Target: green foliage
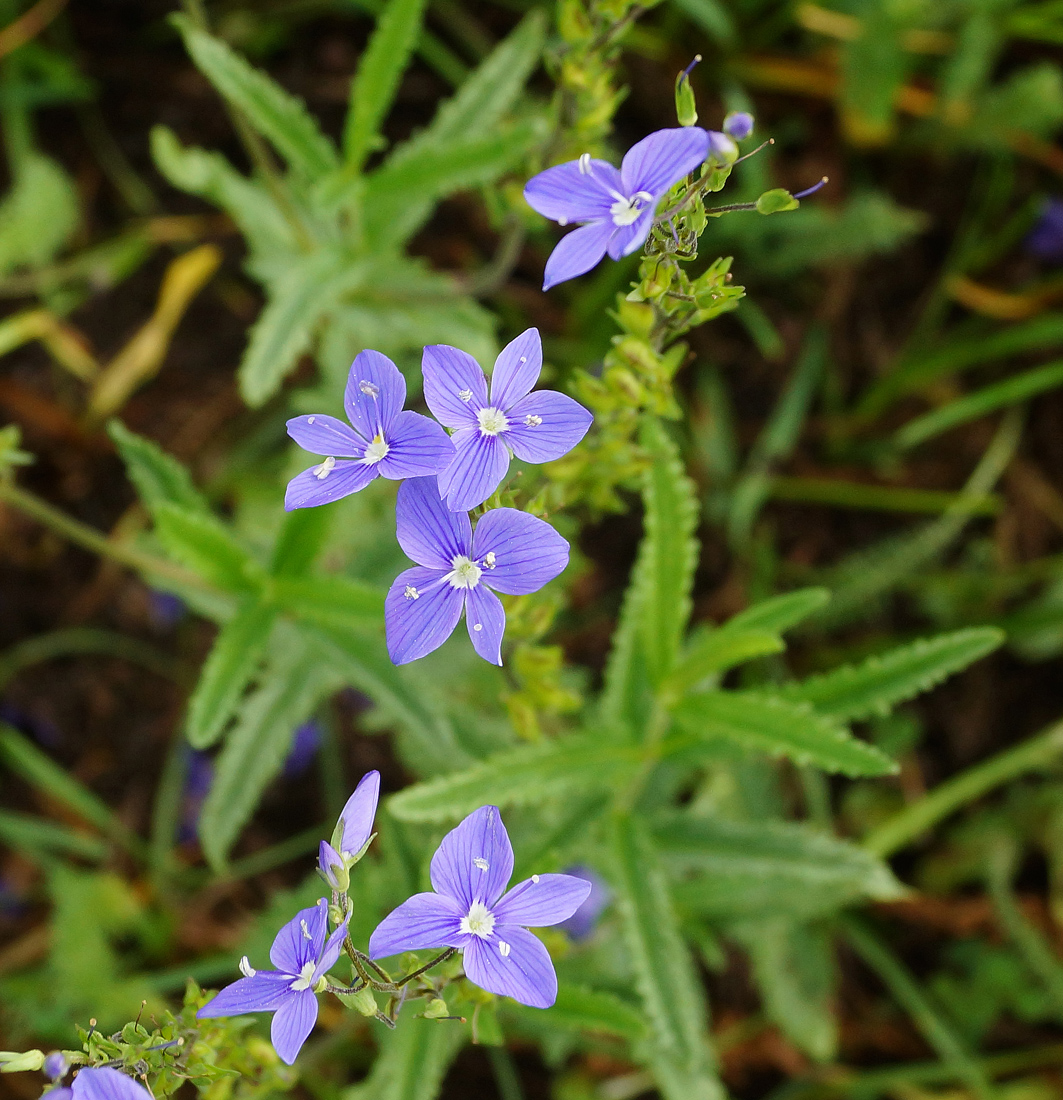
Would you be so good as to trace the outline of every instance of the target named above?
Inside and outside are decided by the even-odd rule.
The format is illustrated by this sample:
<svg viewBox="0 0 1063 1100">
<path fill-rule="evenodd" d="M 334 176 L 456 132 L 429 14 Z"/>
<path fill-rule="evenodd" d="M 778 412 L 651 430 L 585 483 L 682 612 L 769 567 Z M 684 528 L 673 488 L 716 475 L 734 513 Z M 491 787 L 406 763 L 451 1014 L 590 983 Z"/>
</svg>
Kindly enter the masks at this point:
<svg viewBox="0 0 1063 1100">
<path fill-rule="evenodd" d="M 51 158 L 35 152 L 28 155 L 18 166 L 12 189 L 0 203 L 0 276 L 6 276 L 21 268 L 42 265 L 54 259 L 76 230 L 80 219 L 78 199 L 73 183 L 62 168 Z"/>
</svg>

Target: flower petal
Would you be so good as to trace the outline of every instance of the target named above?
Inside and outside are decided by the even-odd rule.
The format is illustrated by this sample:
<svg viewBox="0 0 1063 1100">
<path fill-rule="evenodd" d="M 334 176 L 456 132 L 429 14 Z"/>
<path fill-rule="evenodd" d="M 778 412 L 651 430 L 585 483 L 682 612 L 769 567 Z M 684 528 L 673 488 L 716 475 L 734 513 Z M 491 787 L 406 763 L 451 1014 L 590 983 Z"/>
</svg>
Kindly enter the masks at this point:
<svg viewBox="0 0 1063 1100">
<path fill-rule="evenodd" d="M 385 599 L 385 621 L 387 648 L 393 664 L 401 665 L 420 658 L 438 648 L 452 633 L 460 619 L 464 604 L 464 592 L 441 580 L 444 574 L 439 570 L 415 567 L 400 574 L 393 583 Z"/>
<path fill-rule="evenodd" d="M 286 426 L 288 434 L 301 448 L 312 454 L 338 457 L 359 458 L 363 456 L 368 440 L 360 437 L 351 426 L 335 417 L 324 414 L 311 414 L 288 419 Z"/>
<path fill-rule="evenodd" d="M 306 962 L 316 962 L 324 945 L 327 929 L 327 903 L 323 897 L 316 905 L 302 910 L 278 932 L 270 951 L 270 959 L 279 971 L 298 976 Z"/>
<path fill-rule="evenodd" d="M 289 482 L 286 490 L 284 507 L 286 511 L 331 503 L 361 490 L 378 476 L 379 471 L 377 465 L 366 465 L 360 461 L 341 460 L 321 475 L 322 465 L 315 466 L 299 474 Z"/>
<path fill-rule="evenodd" d="M 473 357 L 457 348 L 442 344 L 425 346 L 422 359 L 425 400 L 433 415 L 446 427 L 458 429 L 477 425 L 476 412 L 487 405 L 487 383 L 482 369 Z"/>
<path fill-rule="evenodd" d="M 326 841 L 322 840 L 319 844 L 319 850 L 318 869 L 332 888 L 338 890 L 339 886 L 336 877 L 337 869 L 343 870 L 342 856 Z"/>
<path fill-rule="evenodd" d="M 478 655 L 492 664 L 501 666 L 500 648 L 505 627 L 505 613 L 501 603 L 497 596 L 482 584 L 478 584 L 467 592 L 466 603 L 466 619 L 468 632 L 474 648 Z"/>
<path fill-rule="evenodd" d="M 509 452 L 499 436 L 482 434 L 478 427 L 457 431 L 453 437 L 457 452 L 454 460 L 438 477 L 438 488 L 449 510 L 464 512 L 482 503 L 495 491 L 507 472 L 510 462 Z"/>
<path fill-rule="evenodd" d="M 505 442 L 522 461 L 539 463 L 552 461 L 564 455 L 584 437 L 594 419 L 589 411 L 568 396 L 551 390 L 534 391 L 513 406 L 508 415 L 509 426 L 504 435 Z"/>
<path fill-rule="evenodd" d="M 550 956 L 540 940 L 523 927 L 497 924 L 489 940 L 471 936 L 464 949 L 464 967 L 467 978 L 481 988 L 498 995 L 507 996 L 530 1007 L 547 1008 L 554 1004 L 557 996 L 557 978 Z"/>
<path fill-rule="evenodd" d="M 430 875 L 434 890 L 458 901 L 465 915 L 474 900 L 481 900 L 490 910 L 508 885 L 513 867 L 513 852 L 506 829 L 501 820 L 496 806 L 485 806 L 474 811 L 444 837 L 431 862 Z"/>
<path fill-rule="evenodd" d="M 630 254 L 640 248 L 645 241 L 652 227 L 652 220 L 656 202 L 647 205 L 638 219 L 630 225 L 618 227 L 610 238 L 607 248 L 608 253 L 612 259 L 618 260 Z"/>
<path fill-rule="evenodd" d="M 371 834 L 379 799 L 380 775 L 378 771 L 372 770 L 365 774 L 346 803 L 340 815 L 343 826 L 341 852 L 350 855 L 358 853 L 365 844 Z"/>
<path fill-rule="evenodd" d="M 545 521 L 517 509 L 502 508 L 489 511 L 479 520 L 473 540 L 473 555 L 476 561 L 484 561 L 484 571 L 481 583 L 507 594 L 524 594 L 536 591 L 563 571 L 569 561 L 569 544 Z M 484 560 L 488 554 L 494 554 L 492 567 Z"/>
<path fill-rule="evenodd" d="M 523 881 L 507 892 L 499 901 L 493 910 L 497 923 L 533 927 L 541 927 L 556 924 L 569 918 L 587 898 L 592 888 L 592 882 L 573 876 L 564 874 L 542 874 Z"/>
<path fill-rule="evenodd" d="M 531 391 L 541 372 L 543 356 L 541 339 L 538 330 L 534 327 L 526 330 L 507 345 L 496 359 L 491 381 L 491 405 L 504 411 Z"/>
<path fill-rule="evenodd" d="M 434 893 L 420 893 L 411 897 L 394 910 L 376 927 L 369 940 L 369 956 L 373 959 L 385 958 L 402 952 L 453 946 L 460 935 L 460 920 L 465 914 L 453 898 Z"/>
<path fill-rule="evenodd" d="M 75 1100 L 151 1100 L 151 1095 L 145 1087 L 118 1070 L 108 1067 L 87 1067 L 80 1070 L 74 1079 L 70 1092 Z M 53 1091 L 47 1094 L 53 1098 L 57 1094 Z"/>
<path fill-rule="evenodd" d="M 547 290 L 560 283 L 586 273 L 599 263 L 605 254 L 609 239 L 615 228 L 611 220 L 603 220 L 584 225 L 569 233 L 558 242 L 546 263 L 544 274 L 543 291 Z"/>
<path fill-rule="evenodd" d="M 290 974 L 265 970 L 256 972 L 254 976 L 241 978 L 223 989 L 197 1012 L 197 1018 L 209 1018 L 241 1015 L 252 1012 L 274 1011 L 291 995 L 290 986 L 294 979 Z"/>
<path fill-rule="evenodd" d="M 293 1064 L 302 1046 L 312 1031 L 318 1017 L 318 1004 L 316 996 L 309 988 L 296 993 L 277 1010 L 273 1017 L 271 1025 L 271 1041 L 279 1057 L 288 1065 Z"/>
<path fill-rule="evenodd" d="M 355 429 L 370 442 L 379 433 L 386 433 L 386 428 L 402 409 L 406 399 L 406 381 L 396 365 L 386 356 L 374 350 L 364 350 L 357 355 L 350 370 L 344 396 L 345 411 Z"/>
<path fill-rule="evenodd" d="M 456 556 L 469 554 L 472 530 L 468 515 L 450 511 L 442 502 L 436 477 L 424 477 L 405 481 L 399 488 L 396 506 L 396 530 L 398 542 L 407 556 L 422 566 L 449 571 Z"/>
<path fill-rule="evenodd" d="M 345 915 L 343 921 L 333 931 L 326 942 L 316 966 L 311 981 L 312 986 L 334 966 L 339 957 L 348 929 L 351 914 L 349 910 Z"/>
<path fill-rule="evenodd" d="M 621 176 L 615 167 L 603 160 L 593 159 L 589 163 L 590 172 L 580 172 L 580 160 L 572 161 L 549 168 L 533 177 L 524 187 L 524 196 L 529 205 L 540 214 L 563 224 L 600 219 L 609 216 L 610 208 L 617 197 L 610 191 L 621 191 Z"/>
<path fill-rule="evenodd" d="M 389 447 L 388 454 L 377 464 L 381 476 L 393 480 L 435 475 L 445 469 L 454 458 L 455 448 L 449 437 L 440 425 L 426 416 L 412 411 L 404 411 L 397 414 L 387 430 L 386 441 Z"/>
<path fill-rule="evenodd" d="M 658 198 L 707 159 L 709 140 L 706 132 L 698 127 L 680 127 L 659 130 L 636 143 L 624 156 L 620 172 L 623 183 L 624 194 L 630 196 L 642 190 Z"/>
</svg>

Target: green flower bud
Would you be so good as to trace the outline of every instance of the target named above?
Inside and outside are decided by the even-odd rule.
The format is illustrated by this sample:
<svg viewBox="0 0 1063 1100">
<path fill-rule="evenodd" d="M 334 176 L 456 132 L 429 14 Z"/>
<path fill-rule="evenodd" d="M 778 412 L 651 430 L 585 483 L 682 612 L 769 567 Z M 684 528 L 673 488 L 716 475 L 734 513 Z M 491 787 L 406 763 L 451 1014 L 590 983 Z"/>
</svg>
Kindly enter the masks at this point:
<svg viewBox="0 0 1063 1100">
<path fill-rule="evenodd" d="M 446 1017 L 449 1015 L 448 1007 L 443 999 L 437 997 L 432 999 L 429 1003 L 423 1014 L 425 1018 L 432 1019 L 438 1019 Z"/>
<path fill-rule="evenodd" d="M 798 208 L 800 202 L 788 191 L 781 188 L 776 188 L 763 193 L 756 201 L 756 211 L 763 215 L 768 215 Z"/>
</svg>

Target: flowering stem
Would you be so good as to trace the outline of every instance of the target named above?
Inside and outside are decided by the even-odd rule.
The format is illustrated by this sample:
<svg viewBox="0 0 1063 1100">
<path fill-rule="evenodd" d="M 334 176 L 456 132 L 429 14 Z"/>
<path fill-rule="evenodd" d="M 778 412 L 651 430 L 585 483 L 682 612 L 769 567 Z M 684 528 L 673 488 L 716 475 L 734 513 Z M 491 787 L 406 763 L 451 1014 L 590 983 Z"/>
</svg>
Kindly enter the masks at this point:
<svg viewBox="0 0 1063 1100">
<path fill-rule="evenodd" d="M 437 965 L 445 961 L 455 954 L 456 948 L 451 947 L 447 949 L 434 959 L 428 963 L 397 981 L 395 985 L 400 988 L 404 986 L 409 982 L 423 974 Z"/>
<path fill-rule="evenodd" d="M 348 952 L 356 962 L 366 965 L 376 972 L 383 982 L 389 984 L 393 984 L 389 974 L 382 968 L 365 954 L 353 947 L 353 943 L 348 935 L 347 940 Z M 366 976 L 367 983 L 373 981 Z M 358 966 L 361 972 L 362 967 Z"/>
</svg>

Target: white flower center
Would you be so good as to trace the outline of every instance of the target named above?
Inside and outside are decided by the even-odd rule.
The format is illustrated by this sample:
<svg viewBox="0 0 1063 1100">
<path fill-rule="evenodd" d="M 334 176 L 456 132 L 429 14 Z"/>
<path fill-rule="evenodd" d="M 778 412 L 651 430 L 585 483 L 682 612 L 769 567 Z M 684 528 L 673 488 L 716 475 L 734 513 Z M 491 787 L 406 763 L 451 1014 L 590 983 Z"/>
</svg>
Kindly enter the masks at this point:
<svg viewBox="0 0 1063 1100">
<path fill-rule="evenodd" d="M 467 557 L 463 555 L 458 555 L 452 561 L 452 571 L 444 578 L 456 589 L 471 589 L 477 586 L 482 575 L 482 569 Z"/>
<path fill-rule="evenodd" d="M 382 434 L 378 433 L 370 444 L 366 448 L 362 462 L 367 465 L 372 465 L 377 463 L 383 459 L 388 454 L 390 449 L 388 444 L 384 440 Z"/>
<path fill-rule="evenodd" d="M 314 470 L 314 476 L 319 480 L 324 480 L 336 465 L 336 458 L 331 456 L 324 459 L 320 466 Z"/>
<path fill-rule="evenodd" d="M 610 213 L 614 225 L 618 227 L 628 226 L 637 220 L 643 212 L 643 202 L 652 202 L 653 196 L 646 192 L 640 191 L 629 198 L 620 197 L 610 206 Z"/>
<path fill-rule="evenodd" d="M 310 988 L 316 966 L 315 962 L 309 960 L 303 966 L 300 972 L 300 976 L 292 982 L 289 988 L 293 991 L 299 992 Z"/>
<path fill-rule="evenodd" d="M 470 907 L 468 914 L 461 919 L 460 926 L 460 932 L 467 934 L 472 934 L 487 939 L 492 933 L 495 923 L 495 918 L 492 912 L 479 900 L 475 900 Z"/>
<path fill-rule="evenodd" d="M 508 419 L 501 410 L 492 406 L 479 409 L 477 413 L 481 434 L 495 436 L 508 429 Z"/>
</svg>

